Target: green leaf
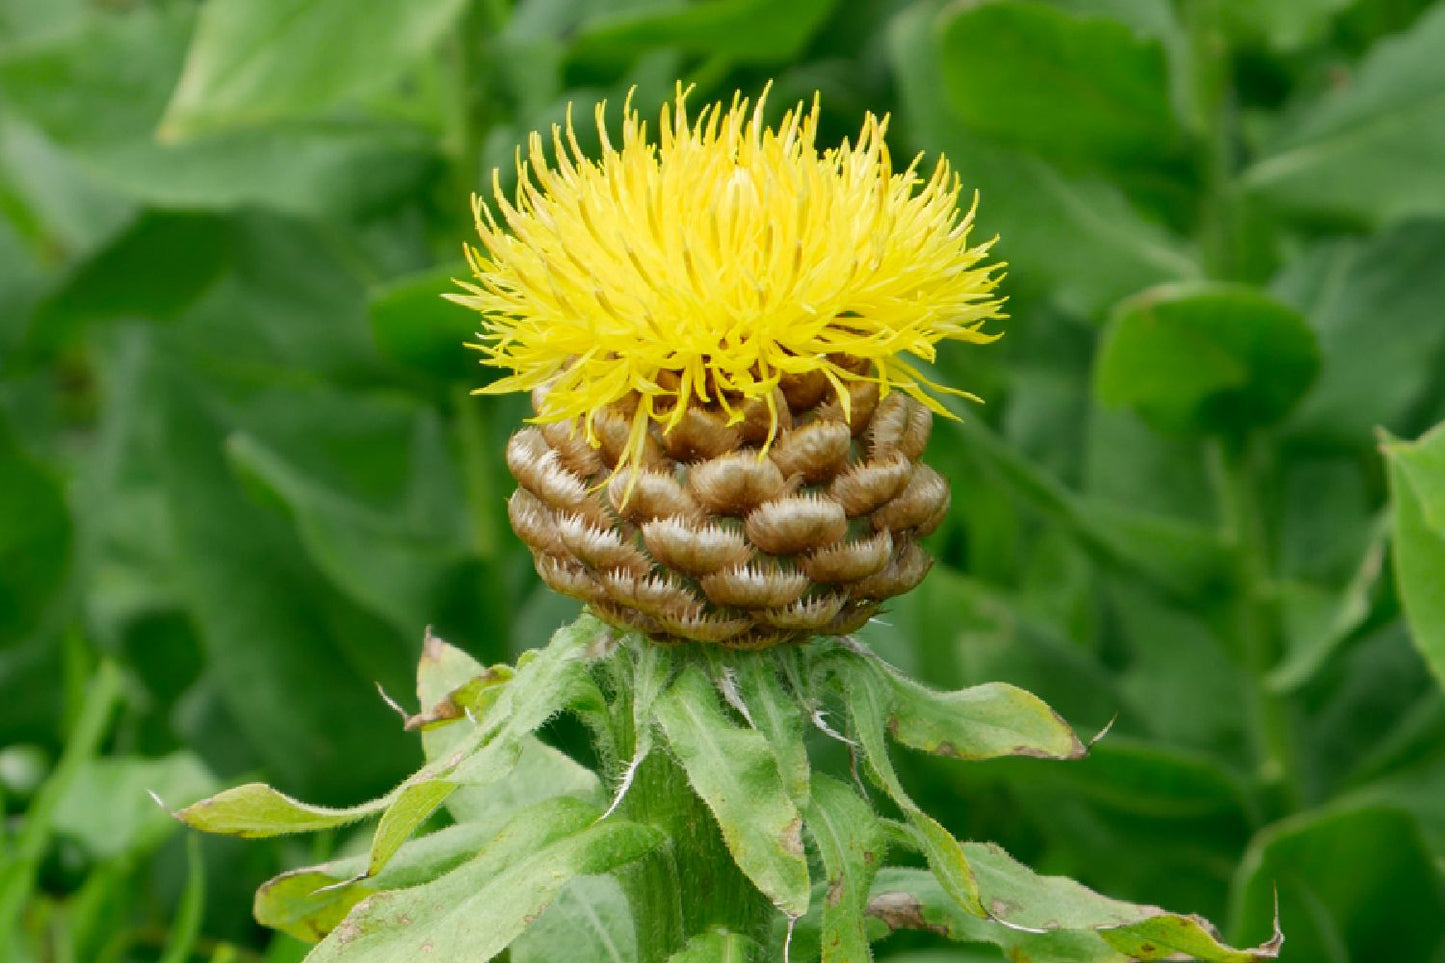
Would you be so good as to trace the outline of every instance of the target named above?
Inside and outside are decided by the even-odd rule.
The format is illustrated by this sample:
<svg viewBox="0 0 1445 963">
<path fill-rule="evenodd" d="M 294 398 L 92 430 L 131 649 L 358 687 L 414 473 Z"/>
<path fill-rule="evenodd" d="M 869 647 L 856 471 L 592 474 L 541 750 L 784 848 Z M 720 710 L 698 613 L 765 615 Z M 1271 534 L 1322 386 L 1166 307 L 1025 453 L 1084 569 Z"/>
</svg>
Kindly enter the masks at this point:
<svg viewBox="0 0 1445 963">
<path fill-rule="evenodd" d="M 250 783 L 228 789 L 179 810 L 174 815 L 188 826 L 207 832 L 251 838 L 263 838 L 294 833 L 317 831 L 347 825 L 384 811 L 397 796 L 397 792 L 355 806 L 343 808 L 322 807 L 304 803 L 261 783 Z"/>
<path fill-rule="evenodd" d="M 70 517 L 59 482 L 52 474 L 22 451 L 4 423 L 0 420 L 0 477 L 5 478 L 5 497 L 0 500 L 0 649 L 13 644 L 34 629 L 64 580 L 69 563 L 72 536 Z"/>
<path fill-rule="evenodd" d="M 547 648 L 530 652 L 527 658 L 520 660 L 517 672 L 501 689 L 490 710 L 477 721 L 467 720 L 472 729 L 450 746 L 444 757 L 431 762 L 389 796 L 389 803 L 374 834 L 366 873 L 373 876 L 458 786 L 489 787 L 508 778 L 515 771 L 536 730 L 557 713 L 577 704 L 602 705 L 602 697 L 581 663 L 588 653 L 586 646 L 596 633 L 599 622 L 580 619 L 576 625 L 559 630 Z"/>
<path fill-rule="evenodd" d="M 1304 961 L 1362 960 L 1371 958 L 1430 959 L 1445 930 L 1437 867 L 1424 847 L 1415 822 L 1392 804 L 1382 808 L 1325 810 L 1304 814 L 1265 829 L 1251 845 L 1238 870 L 1232 900 L 1235 936 L 1267 933 L 1276 893 L 1280 916 L 1289 928 L 1286 959 Z"/>
<path fill-rule="evenodd" d="M 1064 720 L 1038 697 L 1007 683 L 989 683 L 958 691 L 937 693 L 890 670 L 884 670 L 895 694 L 887 717 L 890 734 L 901 744 L 933 754 L 967 760 L 979 760 L 1014 755 L 1054 759 L 1077 759 L 1085 756 L 1088 750 Z"/>
<path fill-rule="evenodd" d="M 209 130 L 311 115 L 389 84 L 426 55 L 464 9 L 464 0 L 375 0 L 360 8 L 346 0 L 212 0 L 203 6 L 181 77 L 160 128 L 163 138 L 178 139 Z"/>
<path fill-rule="evenodd" d="M 886 853 L 886 843 L 881 824 L 869 805 L 847 785 L 830 777 L 819 775 L 814 781 L 812 798 L 805 812 L 807 828 L 818 848 L 827 878 L 827 891 L 821 909 L 821 957 L 824 963 L 866 963 L 872 958 L 865 926 L 865 913 L 870 884 Z"/>
<path fill-rule="evenodd" d="M 463 262 L 436 267 L 395 279 L 369 293 L 368 312 L 372 334 L 381 353 L 393 361 L 453 381 L 477 381 L 481 376 L 477 368 L 479 358 L 461 349 L 472 340 L 478 321 L 471 313 L 444 299 L 443 295 L 457 290 L 453 279 L 467 277 L 468 270 Z"/>
<path fill-rule="evenodd" d="M 1324 241 L 1288 264 L 1271 285 L 1276 296 L 1302 313 L 1316 334 L 1322 361 L 1319 379 L 1287 424 L 1292 431 L 1357 449 L 1370 445 L 1375 425 L 1394 431 L 1415 430 L 1410 419 L 1438 381 L 1438 371 L 1445 354 L 1445 325 L 1439 324 L 1438 307 L 1445 299 L 1445 276 L 1433 268 L 1445 258 L 1445 222 L 1412 221 L 1368 238 Z"/>
<path fill-rule="evenodd" d="M 56 832 L 81 842 L 89 852 L 102 859 L 143 853 L 156 845 L 178 827 L 153 801 L 151 794 L 169 806 L 187 805 L 214 790 L 216 780 L 197 757 L 190 752 L 179 751 L 157 759 L 125 756 L 93 759 L 80 769 L 60 802 L 53 818 Z M 106 800 L 105 806 L 96 806 L 96 800 Z"/>
<path fill-rule="evenodd" d="M 1253 963 L 1278 957 L 1278 938 L 1244 951 L 1220 943 L 1208 923 L 1196 917 L 1170 914 L 1155 907 L 1134 905 L 1104 897 L 1067 878 L 1039 876 L 1016 862 L 995 844 L 964 844 L 992 916 L 985 920 L 961 912 L 944 894 L 935 879 L 919 870 L 887 869 L 879 873 L 869 901 L 869 913 L 890 929 L 926 929 L 959 941 L 992 943 L 1004 949 L 1011 958 L 1040 963 L 1130 963 L 1134 961 L 1188 958 L 1207 963 Z"/>
<path fill-rule="evenodd" d="M 1124 296 L 1153 283 L 1193 277 L 1198 270 L 1177 239 L 1140 216 L 1114 184 L 1063 174 L 1037 157 L 983 141 L 952 119 L 940 76 L 939 53 L 934 42 L 936 13 L 931 4 L 914 4 L 892 19 L 889 34 L 889 54 L 900 89 L 900 111 L 913 138 L 912 148 L 945 153 L 964 178 L 965 186 L 980 191 L 978 218 L 981 236 L 999 235 L 999 255 L 1010 262 L 1010 285 L 1039 290 L 1077 313 L 1092 315 Z"/>
<path fill-rule="evenodd" d="M 510 947 L 509 956 L 511 963 L 629 963 L 638 959 L 633 917 L 625 894 L 616 880 L 610 877 L 580 877 L 568 883 L 558 894 L 551 906 Z"/>
<path fill-rule="evenodd" d="M 248 742 L 270 768 L 268 773 L 287 790 L 328 801 L 363 798 L 393 786 L 398 770 L 416 751 L 395 718 L 376 695 L 374 685 L 408 677 L 408 643 L 337 595 L 305 561 L 305 552 L 278 516 L 246 495 L 229 470 L 221 449 L 226 426 L 215 398 L 197 383 L 197 376 L 177 365 L 149 369 L 164 387 L 157 460 L 178 555 L 186 560 L 176 573 L 189 616 L 194 619 L 218 693 Z M 325 688 L 327 699 L 317 699 L 318 687 Z"/>
<path fill-rule="evenodd" d="M 234 470 L 248 481 L 267 487 L 295 516 L 297 531 L 318 567 L 357 603 L 388 619 L 401 632 L 414 632 L 431 617 L 456 615 L 446 611 L 460 592 L 477 593 L 477 585 L 457 586 L 470 558 L 459 528 L 444 529 L 434 522 L 453 511 L 459 523 L 462 512 L 460 486 L 445 450 L 440 426 L 430 412 L 417 411 L 399 438 L 363 416 L 352 420 L 355 431 L 370 428 L 400 449 L 408 445 L 418 478 L 426 487 L 406 492 L 402 505 L 382 506 L 361 501 L 343 490 L 338 480 L 312 477 L 252 434 L 236 433 L 227 440 L 226 453 Z M 431 496 L 430 504 L 420 507 L 421 498 Z"/>
<path fill-rule="evenodd" d="M 1071 766 L 1030 767 L 1030 778 L 1066 788 L 1068 792 L 1133 818 L 1181 820 L 1228 815 L 1237 816 L 1242 822 L 1246 806 L 1245 786 L 1239 778 L 1206 755 L 1163 743 L 1150 742 L 1112 733 L 1092 747 L 1088 757 Z"/>
<path fill-rule="evenodd" d="M 426 778 L 406 785 L 392 800 L 379 821 L 373 836 L 365 874 L 373 877 L 386 865 L 399 849 L 454 791 L 457 784 L 444 780 Z"/>
<path fill-rule="evenodd" d="M 1075 158 L 1100 166 L 1136 166 L 1169 154 L 1181 144 L 1168 97 L 1168 70 L 1161 44 L 1141 37 L 1124 24 L 1100 17 L 1076 16 L 1052 6 L 1028 0 L 999 0 L 950 7 L 939 22 L 937 37 L 943 84 L 953 110 L 970 130 L 1054 159 Z"/>
<path fill-rule="evenodd" d="M 422 958 L 429 953 L 440 959 L 485 961 L 494 958 L 548 907 L 566 882 L 575 877 L 608 872 L 647 854 L 663 842 L 662 834 L 649 827 L 617 820 L 597 821 L 597 809 L 573 800 L 557 800 L 541 804 L 518 815 L 479 855 L 430 883 L 375 894 L 360 902 L 307 958 L 312 963 L 391 963 Z"/>
<path fill-rule="evenodd" d="M 1289 207 L 1353 217 L 1379 224 L 1413 214 L 1445 212 L 1445 185 L 1437 175 L 1445 159 L 1445 139 L 1439 132 L 1445 124 L 1445 62 L 1438 54 L 1445 41 L 1445 8 L 1431 8 L 1408 30 L 1373 47 L 1349 83 L 1336 85 L 1322 98 L 1302 111 L 1269 153 L 1244 172 L 1244 186 L 1268 200 Z"/>
<path fill-rule="evenodd" d="M 64 345 L 87 322 L 139 316 L 148 320 L 172 319 L 199 297 L 223 274 L 230 252 L 230 224 L 225 218 L 210 214 L 163 212 L 145 212 L 117 237 L 68 271 L 61 283 L 42 302 L 30 327 L 29 347 L 49 351 Z M 168 266 L 164 273 L 153 270 L 156 263 Z"/>
<path fill-rule="evenodd" d="M 1389 468 L 1394 530 L 1394 570 L 1413 641 L 1438 679 L 1445 685 L 1445 426 L 1438 426 L 1415 442 L 1387 441 L 1383 448 Z"/>
<path fill-rule="evenodd" d="M 337 926 L 354 905 L 374 892 L 423 884 L 439 877 L 478 854 L 517 813 L 497 813 L 490 818 L 451 826 L 406 843 L 381 872 L 371 879 L 364 879 L 368 858 L 365 854 L 284 872 L 263 884 L 256 892 L 253 912 L 258 922 L 309 942 L 317 942 Z"/>
<path fill-rule="evenodd" d="M 224 132 L 178 144 L 162 144 L 154 135 L 179 73 L 193 18 L 189 5 L 162 10 L 143 5 L 120 12 L 92 12 L 75 29 L 53 34 L 14 50 L 0 50 L 0 92 L 7 104 L 75 155 L 84 171 L 101 186 L 170 209 L 213 210 L 260 205 L 306 215 L 374 209 L 379 200 L 415 186 L 427 171 L 429 144 L 416 130 L 380 118 Z"/>
<path fill-rule="evenodd" d="M 556 795 L 569 795 L 600 803 L 601 785 L 597 775 L 560 751 L 531 736 L 522 738 L 516 763 L 504 780 L 485 785 L 461 786 L 447 797 L 446 806 L 456 820 L 464 821 L 493 818 L 497 813 L 510 813 Z M 437 716 L 451 720 L 422 728 L 421 736 L 427 762 L 440 765 L 459 750 L 472 745 L 475 732 L 462 721 L 469 706 L 443 711 L 442 705 L 456 706 L 455 695 L 474 687 L 478 680 L 496 677 L 498 683 L 487 690 L 499 697 L 501 688 L 517 676 L 510 666 L 485 667 L 462 650 L 429 635 L 418 666 L 418 690 L 421 712 L 412 719 Z"/>
<path fill-rule="evenodd" d="M 1274 48 L 1284 51 L 1294 51 L 1320 40 L 1334 17 L 1353 4 L 1356 0 L 1290 0 L 1286 2 L 1258 2 L 1254 0 L 1225 0 L 1222 6 L 1222 14 L 1231 31 L 1246 39 L 1263 38 Z"/>
<path fill-rule="evenodd" d="M 891 700 L 889 684 L 874 661 L 869 657 L 839 649 L 824 665 L 841 683 L 854 731 L 872 778 L 904 813 L 917 837 L 930 869 L 948 894 L 962 909 L 981 917 L 986 915 L 973 872 L 961 846 L 944 827 L 917 806 L 903 787 L 892 765 L 885 735 L 886 722 Z"/>
<path fill-rule="evenodd" d="M 777 761 L 779 773 L 791 799 L 800 808 L 806 805 L 812 768 L 804 739 L 802 711 L 797 697 L 786 691 L 778 673 L 778 665 L 771 659 L 754 657 L 750 652 L 733 658 L 722 658 L 722 665 L 732 670 L 731 680 L 735 683 L 738 697 L 747 708 L 751 724 L 764 735 Z M 794 656 L 791 651 L 779 654 L 784 659 Z"/>
<path fill-rule="evenodd" d="M 662 47 L 675 47 L 689 53 L 724 56 L 744 62 L 762 63 L 792 59 L 829 15 L 838 0 L 797 0 L 784 6 L 767 0 L 704 0 L 689 5 L 617 10 L 586 21 L 574 39 L 568 56 L 577 63 L 615 64 Z"/>
<path fill-rule="evenodd" d="M 743 873 L 783 912 L 798 917 L 807 911 L 810 895 L 808 870 L 801 839 L 802 819 L 783 786 L 775 757 L 762 733 L 736 725 L 726 716 L 706 675 L 697 666 L 689 666 L 655 702 L 654 714 L 696 794 L 703 799 L 717 820 L 724 842 Z"/>
<path fill-rule="evenodd" d="M 668 963 L 748 963 L 752 958 L 753 943 L 744 936 L 721 930 L 712 930 L 692 938 L 684 948 L 670 956 Z"/>
<path fill-rule="evenodd" d="M 1157 430 L 1173 433 L 1235 431 L 1278 421 L 1299 401 L 1314 379 L 1319 363 L 1313 336 L 1298 313 L 1253 288 L 1233 285 L 1201 285 L 1159 287 L 1122 303 L 1115 312 L 1104 336 L 1095 370 L 1095 389 L 1106 404 L 1131 406 Z"/>
</svg>

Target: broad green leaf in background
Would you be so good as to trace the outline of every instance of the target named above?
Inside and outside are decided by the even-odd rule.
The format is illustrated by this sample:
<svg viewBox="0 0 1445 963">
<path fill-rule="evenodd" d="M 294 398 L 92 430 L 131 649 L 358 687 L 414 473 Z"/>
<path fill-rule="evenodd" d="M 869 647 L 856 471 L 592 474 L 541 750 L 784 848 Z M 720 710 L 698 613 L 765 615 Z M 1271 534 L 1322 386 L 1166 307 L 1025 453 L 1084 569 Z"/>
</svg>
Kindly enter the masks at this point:
<svg viewBox="0 0 1445 963">
<path fill-rule="evenodd" d="M 210 130 L 310 115 L 391 83 L 425 56 L 459 16 L 465 5 L 464 0 L 373 0 L 361 6 L 340 0 L 211 0 L 203 6 L 182 74 L 161 126 L 162 137 L 178 139 Z"/>
<path fill-rule="evenodd" d="M 305 563 L 304 552 L 277 515 L 248 498 L 228 469 L 222 451 L 223 422 L 217 417 L 215 400 L 179 372 L 164 371 L 162 476 L 179 552 L 188 560 L 181 572 L 181 586 L 224 702 L 281 787 L 326 802 L 362 798 L 389 788 L 415 750 L 398 721 L 374 693 L 377 681 L 395 691 L 406 677 L 412 644 L 340 597 Z M 327 686 L 327 700 L 314 699 L 318 685 Z"/>
<path fill-rule="evenodd" d="M 727 846 L 743 873 L 783 912 L 799 917 L 808 909 L 810 881 L 801 838 L 802 819 L 782 783 L 775 757 L 760 732 L 738 726 L 725 715 L 705 674 L 696 665 L 686 668 L 656 702 L 654 712 L 672 750 L 696 792 L 712 811 Z"/>
<path fill-rule="evenodd" d="M 124 195 L 170 208 L 217 210 L 252 205 L 311 215 L 358 210 L 417 187 L 431 148 L 419 132 L 380 118 L 226 131 L 176 144 L 161 144 L 154 135 L 179 74 L 193 20 L 190 9 L 141 6 L 121 12 L 91 12 L 73 27 L 12 50 L 0 49 L 0 93 L 7 105 L 68 151 L 94 181 Z"/>
<path fill-rule="evenodd" d="M 1445 365 L 1445 325 L 1440 324 L 1439 305 L 1445 302 L 1445 273 L 1436 269 L 1445 259 L 1445 220 L 1415 220 L 1368 238 L 1329 240 L 1311 248 L 1285 268 L 1271 286 L 1275 295 L 1305 316 L 1318 341 L 1322 363 L 1318 381 L 1286 424 L 1292 431 L 1356 448 L 1370 446 L 1375 425 L 1397 432 L 1416 430 L 1408 421 L 1422 397 L 1438 384 L 1438 373 Z"/>
<path fill-rule="evenodd" d="M 60 485 L 52 474 L 21 450 L 5 424 L 0 420 L 0 477 L 4 478 L 5 497 L 0 498 L 0 647 L 16 642 L 34 629 L 63 581 L 69 561 L 72 537 L 70 518 Z"/>
<path fill-rule="evenodd" d="M 795 55 L 835 6 L 838 0 L 798 0 L 784 5 L 767 0 L 704 0 L 687 5 L 612 11 L 584 22 L 572 44 L 569 57 L 579 63 L 617 63 L 660 46 L 676 47 L 691 53 L 726 56 L 753 62 L 785 60 Z"/>
<path fill-rule="evenodd" d="M 1244 183 L 1262 198 L 1284 206 L 1341 215 L 1376 224 L 1415 214 L 1445 212 L 1445 184 L 1437 174 L 1445 160 L 1445 60 L 1438 55 L 1445 42 L 1445 6 L 1435 5 L 1404 33 L 1384 40 L 1367 54 L 1350 83 L 1341 84 L 1304 109 L 1269 152 L 1245 172 Z"/>
<path fill-rule="evenodd" d="M 1222 17 L 1230 29 L 1246 41 L 1263 39 L 1277 50 L 1292 51 L 1319 40 L 1334 17 L 1353 4 L 1354 0 L 1242 0 L 1226 0 L 1222 5 Z"/>
<path fill-rule="evenodd" d="M 660 844 L 664 837 L 653 828 L 614 819 L 599 822 L 596 809 L 572 799 L 543 803 L 518 815 L 478 856 L 434 880 L 418 886 L 375 894 L 358 904 L 312 953 L 311 963 L 390 963 L 419 959 L 429 952 L 442 959 L 486 961 L 497 955 L 550 905 L 565 883 L 572 878 L 607 872 L 645 855 Z M 394 925 L 400 916 L 409 919 L 407 926 Z"/>
<path fill-rule="evenodd" d="M 869 887 L 886 853 L 886 842 L 880 822 L 867 803 L 845 784 L 829 777 L 819 777 L 814 782 L 811 801 L 806 810 L 807 827 L 818 848 L 827 878 L 827 891 L 821 907 L 821 956 L 825 963 L 866 963 L 870 957 L 865 921 Z"/>
<path fill-rule="evenodd" d="M 1395 571 L 1413 641 L 1439 680 L 1445 685 L 1445 426 L 1438 426 L 1414 443 L 1387 441 L 1383 449 L 1389 465 L 1393 509 Z"/>
<path fill-rule="evenodd" d="M 230 225 L 226 219 L 217 215 L 164 212 L 146 212 L 106 245 L 69 270 L 58 285 L 45 298 L 32 321 L 28 339 L 31 348 L 54 349 L 68 342 L 86 322 L 132 317 L 154 320 L 170 319 L 193 302 L 223 273 L 230 250 Z M 155 270 L 157 263 L 166 265 L 164 272 Z"/>
<path fill-rule="evenodd" d="M 889 52 L 900 86 L 900 110 L 913 148 L 946 153 L 968 188 L 980 191 L 979 224 L 984 237 L 998 232 L 1000 256 L 1010 262 L 1011 285 L 1040 290 L 1082 315 L 1098 312 L 1119 298 L 1155 282 L 1192 277 L 1198 271 L 1178 240 L 1134 211 L 1117 186 L 1104 181 L 1063 174 L 1039 158 L 989 142 L 961 126 L 945 96 L 940 61 L 971 60 L 976 51 L 953 45 L 950 34 L 935 39 L 937 14 L 932 4 L 915 4 L 895 18 L 889 30 Z"/>
<path fill-rule="evenodd" d="M 468 557 L 460 523 L 443 533 L 427 523 L 448 503 L 444 497 L 418 498 L 434 494 L 452 467 L 441 444 L 439 424 L 421 412 L 410 434 L 417 481 L 426 487 L 407 493 L 407 503 L 387 511 L 352 498 L 331 480 L 310 477 L 251 434 L 237 433 L 228 439 L 226 453 L 237 473 L 268 486 L 296 517 L 298 532 L 319 568 L 353 599 L 391 621 L 401 633 L 417 633 L 429 620 L 455 622 L 456 596 L 467 590 L 480 597 L 480 572 L 471 570 L 476 579 L 464 589 Z M 459 493 L 454 492 L 453 506 L 460 508 Z"/>
<path fill-rule="evenodd" d="M 1277 422 L 1299 401 L 1314 379 L 1319 363 L 1313 335 L 1301 317 L 1292 309 L 1249 287 L 1215 284 L 1152 288 L 1118 306 L 1104 335 L 1096 365 L 1095 388 L 1105 404 L 1131 406 L 1155 428 L 1173 433 L 1232 432 Z"/>
<path fill-rule="evenodd" d="M 1081 161 L 1095 167 L 1139 165 L 1167 155 L 1181 144 L 1168 96 L 1168 72 L 1163 49 L 1157 42 L 1140 37 L 1123 24 L 1101 17 L 1077 16 L 1036 0 L 997 0 L 951 7 L 937 26 L 942 74 L 950 104 L 968 129 L 1053 159 Z"/>
<path fill-rule="evenodd" d="M 479 381 L 485 372 L 478 366 L 479 356 L 459 349 L 463 344 L 474 341 L 475 324 L 471 315 L 442 298 L 443 294 L 455 291 L 454 279 L 468 277 L 468 268 L 459 262 L 408 275 L 380 286 L 370 293 L 368 311 L 372 334 L 381 353 L 392 361 L 451 380 Z"/>
<path fill-rule="evenodd" d="M 1268 828 L 1254 841 L 1239 868 L 1234 889 L 1233 935 L 1244 940 L 1268 934 L 1275 892 L 1288 937 L 1280 960 L 1302 963 L 1377 959 L 1430 960 L 1445 929 L 1445 908 L 1436 867 L 1421 842 L 1419 830 L 1410 817 L 1391 807 L 1351 810 L 1326 810 L 1302 815 Z"/>
<path fill-rule="evenodd" d="M 178 827 L 157 805 L 151 794 L 168 806 L 175 807 L 191 803 L 215 789 L 215 778 L 194 755 L 184 750 L 160 758 L 116 757 L 94 759 L 81 768 L 58 805 L 54 818 L 55 831 L 80 842 L 98 857 L 112 857 L 131 852 L 145 852 Z M 96 800 L 105 800 L 105 805 L 97 807 Z"/>
</svg>

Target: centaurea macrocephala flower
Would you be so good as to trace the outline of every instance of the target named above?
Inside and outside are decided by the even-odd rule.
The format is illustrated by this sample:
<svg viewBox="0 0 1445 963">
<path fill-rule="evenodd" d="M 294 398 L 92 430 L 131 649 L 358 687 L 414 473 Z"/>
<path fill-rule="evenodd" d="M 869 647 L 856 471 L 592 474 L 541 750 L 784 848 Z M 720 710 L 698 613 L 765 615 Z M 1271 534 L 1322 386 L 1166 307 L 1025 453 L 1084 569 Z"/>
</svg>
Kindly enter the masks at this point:
<svg viewBox="0 0 1445 963">
<path fill-rule="evenodd" d="M 887 121 L 868 116 L 856 141 L 818 149 L 819 102 L 789 110 L 775 128 L 764 124 L 764 99 L 709 105 L 690 119 L 684 90 L 661 113 L 655 141 L 628 102 L 619 145 L 609 139 L 599 105 L 600 158 L 586 158 L 569 123 L 552 131 L 550 161 L 541 135 L 533 134 L 510 201 L 494 176 L 494 207 L 473 201 L 482 248 L 466 250 L 476 279 L 453 299 L 483 314 L 482 361 L 511 372 L 480 391 L 532 390 L 537 427 L 513 437 L 507 462 L 523 487 L 511 504 L 513 526 L 534 551 L 541 576 L 558 591 L 584 599 L 603 617 L 660 639 L 690 639 L 750 647 L 857 628 L 886 598 L 913 587 L 929 567 L 916 539 L 941 523 L 949 488 L 920 458 L 940 392 L 965 393 L 926 379 L 909 358 L 933 361 L 939 341 L 991 342 L 986 323 L 999 316 L 999 264 L 984 263 L 990 243 L 970 245 L 973 211 L 959 209 L 961 182 L 942 158 L 924 178 L 920 158 L 897 171 L 884 139 Z"/>
</svg>

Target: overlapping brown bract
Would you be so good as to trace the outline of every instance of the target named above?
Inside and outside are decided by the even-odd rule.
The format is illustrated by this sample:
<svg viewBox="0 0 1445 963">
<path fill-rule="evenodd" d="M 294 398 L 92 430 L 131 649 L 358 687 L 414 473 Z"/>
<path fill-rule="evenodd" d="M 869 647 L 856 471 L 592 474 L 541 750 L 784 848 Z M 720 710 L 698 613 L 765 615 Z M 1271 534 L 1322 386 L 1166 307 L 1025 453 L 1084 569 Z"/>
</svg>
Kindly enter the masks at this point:
<svg viewBox="0 0 1445 963">
<path fill-rule="evenodd" d="M 774 398 L 783 428 L 762 456 L 768 419 L 745 408 L 743 421 L 732 425 L 720 407 L 690 408 L 669 430 L 653 425 L 639 463 L 616 470 L 630 421 L 625 401 L 595 417 L 598 447 L 588 444 L 579 425 L 553 424 L 527 428 L 512 436 L 506 462 L 520 486 L 508 503 L 512 527 L 533 552 L 538 573 L 553 590 L 585 601 L 601 619 L 667 644 L 690 641 L 750 649 L 857 631 L 887 599 L 916 587 L 932 563 L 916 540 L 938 528 L 949 506 L 948 484 L 919 460 L 931 431 L 931 412 L 901 391 L 880 398 L 876 383 L 852 383 L 846 412 L 834 386 L 819 375 L 785 378 Z"/>
</svg>

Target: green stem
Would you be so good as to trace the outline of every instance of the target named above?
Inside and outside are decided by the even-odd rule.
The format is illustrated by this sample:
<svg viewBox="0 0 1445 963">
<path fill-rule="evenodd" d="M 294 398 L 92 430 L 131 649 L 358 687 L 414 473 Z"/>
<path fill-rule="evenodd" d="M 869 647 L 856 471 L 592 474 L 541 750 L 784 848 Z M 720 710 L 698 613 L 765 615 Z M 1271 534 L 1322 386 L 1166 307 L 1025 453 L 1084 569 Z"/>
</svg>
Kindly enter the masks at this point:
<svg viewBox="0 0 1445 963">
<path fill-rule="evenodd" d="M 747 936 L 764 945 L 777 911 L 737 867 L 722 838 L 717 822 L 703 801 L 693 792 L 683 769 L 667 754 L 665 747 L 655 746 L 635 771 L 618 811 L 621 817 L 656 827 L 670 840 L 666 848 L 624 870 L 619 876 L 631 904 L 638 939 L 638 963 L 664 963 L 693 937 L 716 927 Z M 619 755 L 624 762 L 634 753 L 630 681 L 622 671 L 614 704 Z"/>
<path fill-rule="evenodd" d="M 1211 450 L 1222 525 L 1235 546 L 1234 597 L 1229 617 L 1238 642 L 1238 655 L 1249 673 L 1249 718 L 1260 780 L 1274 798 L 1275 808 L 1296 811 L 1303 802 L 1292 715 L 1288 703 L 1269 686 L 1267 677 L 1282 650 L 1279 614 L 1270 587 L 1273 581 L 1266 519 L 1258 499 L 1258 447 L 1248 441 L 1232 445 L 1220 439 Z"/>
</svg>

